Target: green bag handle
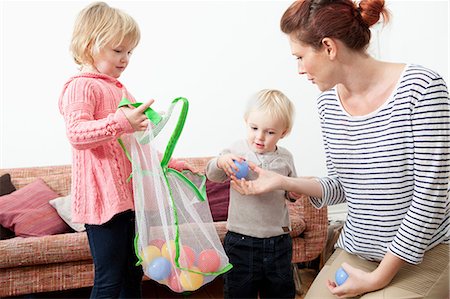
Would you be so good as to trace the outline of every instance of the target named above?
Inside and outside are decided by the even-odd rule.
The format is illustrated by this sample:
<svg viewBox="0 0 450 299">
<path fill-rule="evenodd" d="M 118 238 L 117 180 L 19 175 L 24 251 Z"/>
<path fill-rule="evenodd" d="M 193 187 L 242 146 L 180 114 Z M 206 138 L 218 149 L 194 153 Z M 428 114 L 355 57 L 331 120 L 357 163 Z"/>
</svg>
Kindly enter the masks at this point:
<svg viewBox="0 0 450 299">
<path fill-rule="evenodd" d="M 162 119 L 161 115 L 159 114 L 151 108 L 149 106 L 144 112 L 144 113 L 147 117 L 153 124 L 157 125 Z M 132 103 L 126 98 L 124 96 L 118 106 L 118 108 L 120 108 L 124 106 L 128 106 L 130 105 L 136 108 L 142 105 L 142 103 Z"/>
<path fill-rule="evenodd" d="M 214 272 L 204 273 L 181 267 L 179 263 L 180 252 L 179 235 L 179 226 L 178 215 L 170 184 L 168 180 L 167 173 L 169 172 L 174 174 L 183 181 L 190 187 L 201 201 L 206 201 L 206 177 L 202 175 L 202 179 L 201 190 L 181 172 L 174 169 L 169 168 L 168 164 L 171 158 L 176 145 L 183 129 L 187 115 L 189 104 L 188 100 L 183 97 L 178 97 L 172 101 L 171 105 L 174 105 L 181 101 L 182 107 L 177 124 L 168 142 L 163 157 L 161 161 L 161 165 L 166 183 L 169 188 L 170 199 L 173 208 L 175 225 L 175 264 L 179 269 L 203 275 L 219 275 L 229 271 L 233 266 L 229 263 L 221 270 Z M 149 107 L 143 112 L 154 125 L 158 125 L 162 121 L 162 117 L 152 109 Z M 134 241 L 135 253 L 138 259 L 136 266 L 140 265 L 143 261 L 138 251 L 138 234 L 136 234 Z M 143 103 L 132 103 L 124 97 L 119 104 L 118 108 L 128 105 L 132 105 L 134 107 L 139 107 Z M 128 159 L 132 162 L 131 157 L 125 147 L 122 140 L 119 138 L 118 140 Z M 129 181 L 132 175 L 126 180 Z"/>
</svg>

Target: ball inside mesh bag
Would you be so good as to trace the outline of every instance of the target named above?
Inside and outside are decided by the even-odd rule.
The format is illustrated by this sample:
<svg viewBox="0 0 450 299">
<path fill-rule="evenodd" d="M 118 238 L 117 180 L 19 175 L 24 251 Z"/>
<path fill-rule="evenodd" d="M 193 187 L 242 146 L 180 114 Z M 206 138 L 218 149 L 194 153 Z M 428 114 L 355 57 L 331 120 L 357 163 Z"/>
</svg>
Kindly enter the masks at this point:
<svg viewBox="0 0 450 299">
<path fill-rule="evenodd" d="M 182 270 L 180 276 L 180 281 L 181 285 L 185 291 L 194 291 L 201 287 L 203 284 L 204 276 L 201 274 Z M 192 270 L 195 271 L 199 272 L 200 271 L 197 267 L 193 267 Z"/>
<path fill-rule="evenodd" d="M 218 253 L 215 249 L 205 249 L 199 254 L 197 263 L 199 268 L 201 271 L 206 273 L 218 271 L 221 263 L 220 257 Z"/>
<path fill-rule="evenodd" d="M 171 263 L 166 258 L 162 257 L 157 257 L 150 263 L 148 267 L 146 267 L 146 275 L 153 279 L 157 281 L 163 280 L 168 278 L 171 272 Z"/>
</svg>

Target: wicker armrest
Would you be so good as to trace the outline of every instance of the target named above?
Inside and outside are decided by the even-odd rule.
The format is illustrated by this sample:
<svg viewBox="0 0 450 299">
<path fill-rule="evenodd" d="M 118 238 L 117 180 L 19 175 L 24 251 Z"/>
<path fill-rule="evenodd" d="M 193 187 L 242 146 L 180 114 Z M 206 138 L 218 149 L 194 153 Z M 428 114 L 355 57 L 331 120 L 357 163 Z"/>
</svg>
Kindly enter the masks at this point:
<svg viewBox="0 0 450 299">
<path fill-rule="evenodd" d="M 70 233 L 37 237 L 29 237 L 27 238 L 17 237 L 0 241 L 0 268 L 8 268 L 28 266 L 32 266 L 74 261 L 88 260 L 92 260 L 85 231 L 79 233 Z"/>
<path fill-rule="evenodd" d="M 305 224 L 305 228 L 302 234 L 297 238 L 293 238 L 293 249 L 294 253 L 293 258 L 294 263 L 310 261 L 319 256 L 325 246 L 327 235 L 328 221 L 327 206 L 320 209 L 315 208 L 310 202 L 308 197 L 304 196 L 293 203 L 288 203 L 289 207 L 290 217 L 303 219 Z"/>
</svg>

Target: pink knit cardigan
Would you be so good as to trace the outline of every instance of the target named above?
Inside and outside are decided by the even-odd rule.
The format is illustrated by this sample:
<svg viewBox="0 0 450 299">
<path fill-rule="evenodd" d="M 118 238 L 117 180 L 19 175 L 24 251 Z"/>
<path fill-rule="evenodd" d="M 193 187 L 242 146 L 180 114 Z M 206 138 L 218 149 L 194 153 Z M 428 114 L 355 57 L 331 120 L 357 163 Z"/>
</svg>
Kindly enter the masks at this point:
<svg viewBox="0 0 450 299">
<path fill-rule="evenodd" d="M 71 189 L 73 222 L 100 224 L 107 222 L 116 214 L 130 209 L 134 211 L 132 184 L 126 182 L 132 170 L 130 163 L 117 140 L 123 133 L 132 133 L 133 129 L 122 111 L 116 109 L 122 97 L 122 90 L 125 90 L 127 98 L 134 102 L 134 98 L 126 92 L 125 87 L 116 79 L 103 74 L 83 73 L 73 77 L 65 84 L 59 100 L 59 109 L 65 120 L 67 137 L 72 147 L 73 156 L 72 169 L 72 185 Z M 178 169 L 183 167 L 184 162 L 172 160 L 169 166 Z"/>
</svg>

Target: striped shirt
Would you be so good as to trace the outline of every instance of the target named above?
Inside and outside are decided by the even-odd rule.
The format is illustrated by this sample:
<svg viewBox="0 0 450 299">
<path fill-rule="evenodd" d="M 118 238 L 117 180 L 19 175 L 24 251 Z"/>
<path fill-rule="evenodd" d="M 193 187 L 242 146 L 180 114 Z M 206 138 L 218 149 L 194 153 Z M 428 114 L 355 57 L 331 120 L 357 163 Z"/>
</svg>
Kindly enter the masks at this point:
<svg viewBox="0 0 450 299">
<path fill-rule="evenodd" d="M 328 177 L 318 179 L 322 188 L 323 198 L 312 198 L 312 203 L 317 207 L 348 202 L 348 213 L 343 230 L 337 243 L 338 247 L 368 260 L 380 261 L 387 251 L 412 264 L 421 263 L 425 251 L 441 243 L 449 243 L 450 239 L 449 197 L 450 177 L 450 101 L 445 81 L 436 73 L 419 65 L 407 65 L 400 78 L 394 91 L 384 104 L 375 111 L 365 116 L 351 116 L 342 107 L 335 88 L 321 94 L 318 100 L 318 109 L 321 122 L 328 172 Z"/>
</svg>

